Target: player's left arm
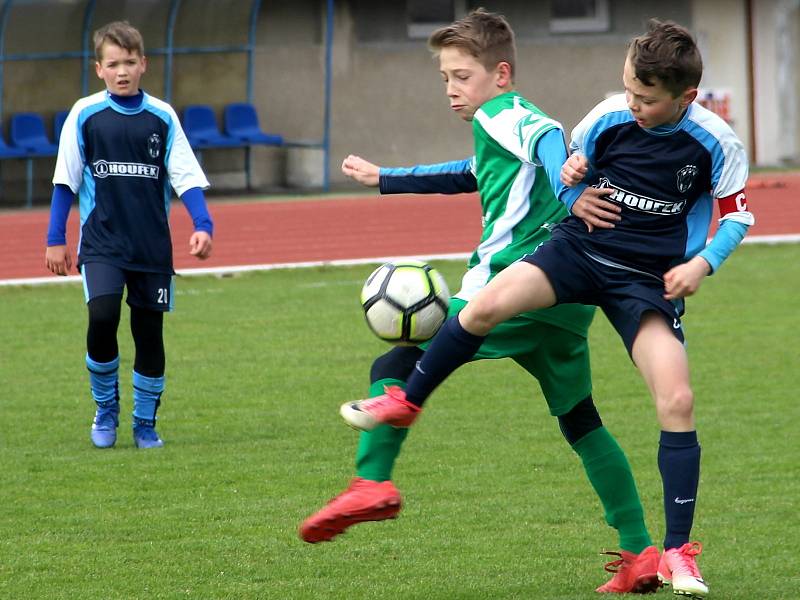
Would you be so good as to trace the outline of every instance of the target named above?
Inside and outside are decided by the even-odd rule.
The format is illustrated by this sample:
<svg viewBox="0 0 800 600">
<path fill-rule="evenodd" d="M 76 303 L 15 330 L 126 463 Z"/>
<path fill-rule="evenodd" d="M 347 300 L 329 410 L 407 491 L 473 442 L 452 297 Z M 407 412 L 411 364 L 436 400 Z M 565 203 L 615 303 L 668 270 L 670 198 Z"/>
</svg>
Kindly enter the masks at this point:
<svg viewBox="0 0 800 600">
<path fill-rule="evenodd" d="M 194 231 L 189 240 L 190 254 L 204 260 L 210 257 L 212 249 L 213 222 L 209 213 L 203 190 L 198 187 L 194 187 L 186 191 L 181 195 L 181 199 L 192 219 L 194 227 Z"/>
<path fill-rule="evenodd" d="M 720 215 L 719 228 L 705 248 L 688 261 L 671 269 L 664 275 L 665 287 L 665 298 L 670 300 L 689 296 L 695 293 L 705 277 L 717 271 L 721 265 L 742 241 L 748 230 L 755 222 L 753 214 L 748 210 L 745 187 L 748 176 L 748 163 L 742 144 L 730 131 L 725 130 L 720 142 L 722 166 L 714 183 L 713 196 L 717 199 Z"/>
<path fill-rule="evenodd" d="M 160 105 L 170 116 L 169 129 L 165 161 L 170 183 L 180 198 L 192 218 L 194 229 L 189 241 L 190 254 L 202 260 L 209 258 L 212 250 L 213 222 L 209 213 L 204 192 L 210 185 L 191 148 L 174 110 L 167 104 Z"/>
<path fill-rule="evenodd" d="M 664 275 L 665 287 L 665 298 L 669 300 L 690 296 L 698 290 L 704 278 L 718 270 L 721 265 L 742 241 L 750 227 L 754 222 L 754 216 L 747 210 L 745 190 L 719 200 L 719 205 L 721 217 L 719 227 L 707 246 L 690 260 L 671 269 Z"/>
</svg>

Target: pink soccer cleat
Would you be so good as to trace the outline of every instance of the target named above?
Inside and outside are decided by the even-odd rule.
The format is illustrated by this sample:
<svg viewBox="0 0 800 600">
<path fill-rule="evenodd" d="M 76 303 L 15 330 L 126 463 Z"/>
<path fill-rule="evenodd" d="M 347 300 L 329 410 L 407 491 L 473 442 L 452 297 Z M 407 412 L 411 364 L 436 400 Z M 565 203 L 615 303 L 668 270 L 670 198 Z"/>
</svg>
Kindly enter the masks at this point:
<svg viewBox="0 0 800 600">
<path fill-rule="evenodd" d="M 661 586 L 658 575 L 659 555 L 658 549 L 654 546 L 649 546 L 638 554 L 622 550 L 618 552 L 606 552 L 602 553 L 620 558 L 606 564 L 605 570 L 614 574 L 613 578 L 595 590 L 599 593 L 636 593 L 643 594 L 655 592 Z"/>
<path fill-rule="evenodd" d="M 703 600 L 708 593 L 708 587 L 701 575 L 695 557 L 702 552 L 702 544 L 698 542 L 689 542 L 678 548 L 671 548 L 663 552 L 658 568 L 658 577 L 666 585 L 671 585 L 674 594 L 688 597 L 697 600 Z"/>
<path fill-rule="evenodd" d="M 301 525 L 299 533 L 301 538 L 308 543 L 315 543 L 331 540 L 351 526 L 365 521 L 378 521 L 396 518 L 402 506 L 402 500 L 399 492 L 391 481 L 376 482 L 356 477 L 345 491 L 329 501 L 326 506 L 305 520 Z"/>
<path fill-rule="evenodd" d="M 340 414 L 349 425 L 358 430 L 371 431 L 381 424 L 386 424 L 400 428 L 407 428 L 416 420 L 422 409 L 407 400 L 404 390 L 397 386 L 386 386 L 383 395 L 364 400 L 349 402 L 342 405 L 340 409 Z"/>
</svg>

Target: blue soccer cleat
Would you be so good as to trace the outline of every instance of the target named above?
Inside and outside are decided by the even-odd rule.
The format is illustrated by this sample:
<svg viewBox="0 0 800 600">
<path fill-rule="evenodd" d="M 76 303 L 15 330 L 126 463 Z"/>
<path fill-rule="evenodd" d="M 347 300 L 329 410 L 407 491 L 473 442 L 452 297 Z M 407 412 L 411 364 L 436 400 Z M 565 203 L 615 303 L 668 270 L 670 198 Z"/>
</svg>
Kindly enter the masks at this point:
<svg viewBox="0 0 800 600">
<path fill-rule="evenodd" d="M 163 447 L 164 443 L 160 438 L 155 430 L 155 422 L 134 417 L 133 434 L 133 439 L 136 447 L 141 449 L 158 448 Z"/>
<path fill-rule="evenodd" d="M 113 401 L 101 404 L 98 404 L 91 431 L 91 439 L 96 448 L 109 448 L 115 445 L 117 434 L 118 418 L 120 407 L 118 401 Z"/>
</svg>

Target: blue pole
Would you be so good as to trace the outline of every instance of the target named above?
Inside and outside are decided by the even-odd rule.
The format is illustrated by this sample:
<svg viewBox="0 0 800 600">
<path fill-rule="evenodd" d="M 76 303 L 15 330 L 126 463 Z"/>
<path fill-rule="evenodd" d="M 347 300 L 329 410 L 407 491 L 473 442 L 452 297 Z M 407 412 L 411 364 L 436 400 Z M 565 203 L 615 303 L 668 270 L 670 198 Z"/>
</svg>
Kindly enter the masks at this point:
<svg viewBox="0 0 800 600">
<path fill-rule="evenodd" d="M 180 0 L 172 0 L 170 6 L 167 25 L 164 73 L 164 100 L 171 105 L 172 99 L 172 79 L 173 57 L 174 28 L 180 5 Z"/>
<path fill-rule="evenodd" d="M 332 56 L 333 28 L 334 0 L 327 0 L 326 21 L 325 52 L 325 56 L 324 115 L 323 156 L 324 156 L 323 175 L 323 190 L 329 191 L 329 164 L 330 142 L 331 96 Z"/>
<path fill-rule="evenodd" d="M 83 23 L 82 40 L 82 69 L 81 92 L 81 96 L 87 96 L 89 87 L 88 83 L 89 79 L 88 75 L 92 54 L 93 56 L 91 28 L 96 0 L 89 0 L 86 6 Z"/>
<path fill-rule="evenodd" d="M 253 0 L 251 7 L 247 47 L 247 71 L 246 94 L 247 102 L 252 104 L 254 96 L 254 56 L 257 27 L 257 20 L 261 4 L 261 0 Z M 251 148 L 249 145 L 245 147 L 245 166 L 246 186 L 249 191 L 251 188 Z"/>
<path fill-rule="evenodd" d="M 254 96 L 254 54 L 256 42 L 257 26 L 257 20 L 260 10 L 261 0 L 253 0 L 251 8 L 247 48 L 247 85 L 246 94 L 247 102 L 252 104 Z"/>
<path fill-rule="evenodd" d="M 0 123 L 2 122 L 3 110 L 3 83 L 5 56 L 5 32 L 11 9 L 14 0 L 6 0 L 0 13 Z"/>
</svg>

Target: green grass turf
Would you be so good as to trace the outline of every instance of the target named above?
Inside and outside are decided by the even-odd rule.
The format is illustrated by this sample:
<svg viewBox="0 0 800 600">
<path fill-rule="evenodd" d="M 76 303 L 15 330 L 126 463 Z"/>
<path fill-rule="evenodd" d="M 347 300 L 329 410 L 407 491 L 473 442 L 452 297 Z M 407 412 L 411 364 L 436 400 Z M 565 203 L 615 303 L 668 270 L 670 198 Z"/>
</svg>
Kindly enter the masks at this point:
<svg viewBox="0 0 800 600">
<path fill-rule="evenodd" d="M 616 548 L 616 536 L 607 526 L 575 455 L 561 438 L 535 383 L 508 360 L 466 365 L 439 389 L 410 435 L 394 475 L 407 503 L 398 520 L 357 526 L 331 544 L 307 545 L 297 538 L 298 523 L 346 485 L 351 475 L 357 435 L 337 417 L 338 404 L 365 393 L 370 360 L 388 347 L 368 333 L 358 303 L 359 288 L 372 266 L 277 271 L 226 278 L 183 278 L 178 281 L 177 311 L 166 318 L 167 385 L 158 428 L 167 444 L 163 450 L 135 451 L 130 436 L 132 350 L 125 309 L 120 329 L 123 421 L 116 449 L 96 451 L 88 441 L 92 407 L 84 364 L 85 312 L 80 285 L 0 289 L 0 449 L 3 477 L 0 487 L 0 598 L 39 599 L 221 598 L 242 599 L 340 598 L 467 599 L 506 598 L 589 599 L 606 576 L 599 550 Z M 706 545 L 699 562 L 717 600 L 797 598 L 800 582 L 794 545 L 798 532 L 798 369 L 800 349 L 797 298 L 800 245 L 744 247 L 690 301 L 686 323 L 703 455 L 702 478 L 694 536 Z M 655 461 L 659 429 L 645 389 L 617 337 L 601 314 L 591 330 L 596 399 L 607 426 L 618 436 L 635 470 L 654 540 L 663 536 L 660 482 Z M 437 263 L 455 290 L 463 267 L 458 261 Z"/>
</svg>

